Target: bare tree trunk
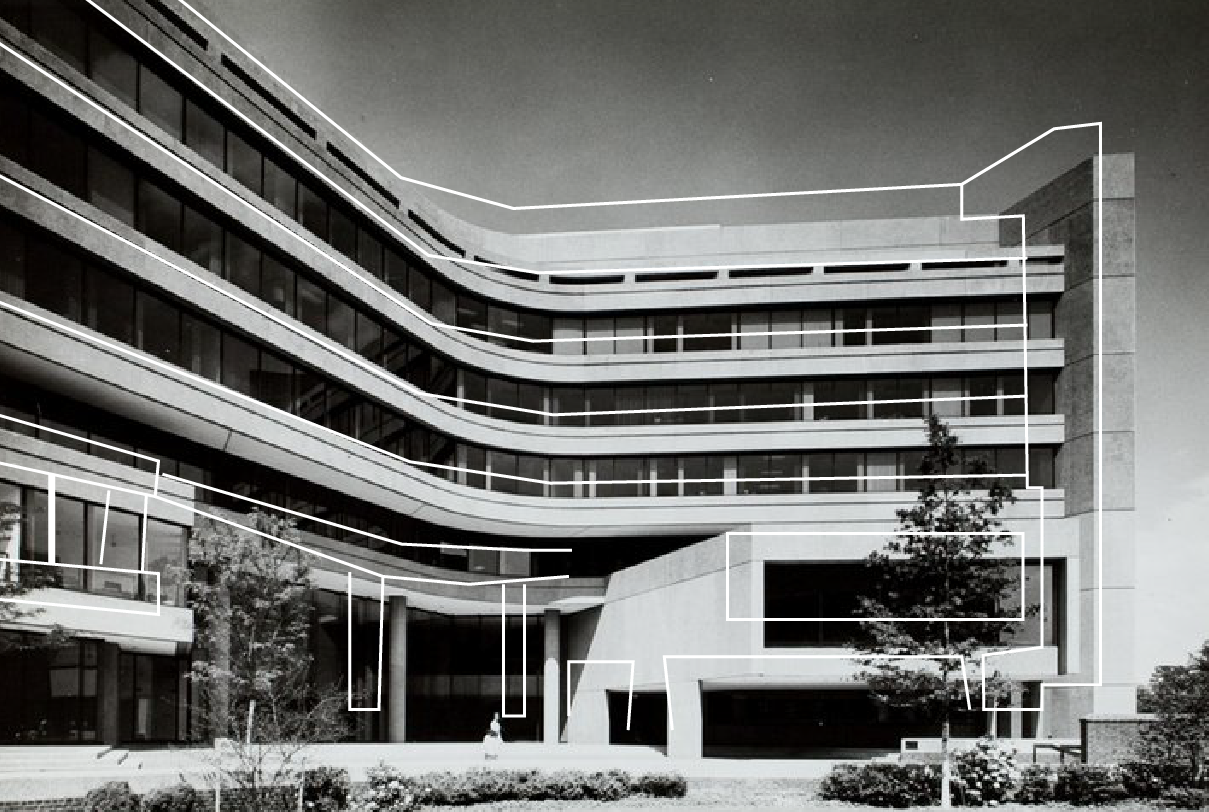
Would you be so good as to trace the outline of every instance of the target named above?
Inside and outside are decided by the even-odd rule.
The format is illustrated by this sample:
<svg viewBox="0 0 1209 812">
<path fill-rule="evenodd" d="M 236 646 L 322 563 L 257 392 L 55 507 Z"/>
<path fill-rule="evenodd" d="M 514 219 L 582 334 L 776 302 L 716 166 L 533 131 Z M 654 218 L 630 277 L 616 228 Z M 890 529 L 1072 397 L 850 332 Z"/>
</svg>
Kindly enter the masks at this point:
<svg viewBox="0 0 1209 812">
<path fill-rule="evenodd" d="M 950 722 L 947 715 L 942 722 L 941 737 L 941 755 L 942 759 L 941 772 L 941 782 L 940 807 L 947 809 L 952 807 L 950 783 L 951 779 L 951 767 L 949 751 L 950 727 Z"/>
</svg>

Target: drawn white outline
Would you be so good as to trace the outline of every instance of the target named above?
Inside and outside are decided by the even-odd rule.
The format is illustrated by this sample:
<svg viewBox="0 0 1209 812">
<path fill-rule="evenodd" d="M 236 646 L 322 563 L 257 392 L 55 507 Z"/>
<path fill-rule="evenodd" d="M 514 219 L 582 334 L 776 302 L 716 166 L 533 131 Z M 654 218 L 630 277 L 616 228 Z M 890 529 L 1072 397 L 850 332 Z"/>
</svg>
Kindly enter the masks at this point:
<svg viewBox="0 0 1209 812">
<path fill-rule="evenodd" d="M 913 536 L 936 537 L 979 536 L 1012 537 L 1012 546 L 1018 545 L 1020 550 L 1021 581 L 1020 586 L 1022 596 L 1025 587 L 1026 535 L 1024 531 L 991 530 L 980 532 L 936 531 L 894 531 L 728 531 L 724 537 L 724 599 L 726 607 L 726 621 L 759 623 L 770 622 L 794 622 L 805 621 L 828 622 L 998 622 L 1010 623 L 1026 621 L 1027 608 L 1022 600 L 1019 616 L 973 617 L 921 617 L 911 618 L 889 617 L 738 617 L 731 614 L 731 562 L 730 541 L 732 536 L 747 536 L 753 539 L 764 536 L 787 537 L 837 536 L 846 537 L 862 537 Z M 779 559 L 775 561 L 814 561 L 815 559 Z M 748 563 L 756 564 L 761 562 L 754 560 Z"/>
<path fill-rule="evenodd" d="M 522 667 L 522 710 L 520 714 L 509 713 L 507 709 L 507 611 L 506 594 L 507 584 L 500 584 L 501 652 L 501 713 L 503 718 L 526 718 L 528 710 L 527 669 L 528 647 L 528 623 L 527 584 L 522 583 L 521 619 L 522 647 L 521 661 Z"/>
<path fill-rule="evenodd" d="M 567 659 L 566 664 L 566 714 L 568 721 L 572 713 L 572 697 L 571 684 L 572 664 L 579 665 L 585 668 L 589 665 L 629 665 L 629 682 L 626 727 L 627 732 L 631 729 L 632 710 L 634 691 L 635 669 L 635 660 L 631 659 Z"/>
</svg>

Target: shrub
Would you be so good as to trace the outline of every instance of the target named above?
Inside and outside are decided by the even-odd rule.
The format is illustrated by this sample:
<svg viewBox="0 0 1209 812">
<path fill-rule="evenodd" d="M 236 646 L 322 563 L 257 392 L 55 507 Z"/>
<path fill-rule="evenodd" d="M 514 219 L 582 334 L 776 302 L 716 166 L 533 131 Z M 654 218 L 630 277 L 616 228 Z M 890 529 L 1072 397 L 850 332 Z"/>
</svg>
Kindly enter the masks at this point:
<svg viewBox="0 0 1209 812">
<path fill-rule="evenodd" d="M 422 793 L 411 779 L 402 776 L 394 769 L 384 764 L 380 764 L 367 770 L 367 783 L 364 789 L 353 798 L 351 806 L 357 812 L 410 812 L 418 807 Z"/>
<path fill-rule="evenodd" d="M 1053 802 L 1056 777 L 1051 769 L 1043 765 L 1030 765 L 1023 770 L 1020 776 L 1018 787 L 1012 799 L 1017 803 L 1024 804 L 1048 804 Z"/>
<path fill-rule="evenodd" d="M 1123 784 L 1119 768 L 1096 765 L 1073 765 L 1060 768 L 1054 786 L 1054 800 L 1068 802 L 1075 805 L 1098 805 L 1115 802 L 1129 796 Z"/>
<path fill-rule="evenodd" d="M 309 812 L 338 812 L 348 807 L 351 785 L 348 773 L 345 769 L 327 767 L 319 767 L 305 771 L 303 777 L 303 808 Z"/>
<path fill-rule="evenodd" d="M 904 808 L 911 806 L 936 804 L 940 797 L 940 772 L 932 765 L 873 762 L 860 765 L 838 765 L 821 783 L 819 793 L 821 798 L 864 804 L 881 807 Z"/>
<path fill-rule="evenodd" d="M 677 798 L 686 796 L 687 790 L 687 782 L 683 777 L 675 774 L 647 774 L 635 778 L 631 785 L 631 792 L 657 797 Z"/>
<path fill-rule="evenodd" d="M 174 786 L 159 788 L 144 796 L 141 807 L 142 812 L 202 812 L 203 804 L 198 792 L 188 784 L 181 783 Z"/>
<path fill-rule="evenodd" d="M 1015 762 L 1016 750 L 1002 746 L 992 739 L 985 738 L 978 741 L 973 748 L 959 752 L 955 758 L 955 769 L 961 800 L 968 805 L 982 805 L 992 802 L 999 803 L 1006 799 L 1019 781 L 1019 774 Z"/>
<path fill-rule="evenodd" d="M 140 802 L 138 796 L 132 792 L 127 782 L 121 781 L 115 781 L 104 784 L 89 791 L 84 798 L 83 812 L 139 812 Z"/>
<path fill-rule="evenodd" d="M 1195 810 L 1209 808 L 1209 790 L 1186 786 L 1184 787 L 1172 787 L 1163 792 L 1161 797 L 1165 804 L 1176 809 Z"/>
<path fill-rule="evenodd" d="M 595 772 L 586 776 L 584 780 L 585 795 L 590 799 L 604 801 L 612 801 L 627 797 L 630 793 L 630 779 L 625 773 L 619 770 L 611 770 L 607 772 Z"/>
<path fill-rule="evenodd" d="M 1130 797 L 1142 799 L 1158 799 L 1169 789 L 1189 786 L 1193 783 L 1194 773 L 1190 766 L 1183 764 L 1176 764 L 1137 761 L 1121 764 L 1121 775 L 1122 783 Z"/>
<path fill-rule="evenodd" d="M 545 795 L 541 800 L 557 800 L 572 801 L 581 800 L 587 797 L 583 773 L 563 770 L 554 772 L 543 776 L 542 784 Z"/>
</svg>

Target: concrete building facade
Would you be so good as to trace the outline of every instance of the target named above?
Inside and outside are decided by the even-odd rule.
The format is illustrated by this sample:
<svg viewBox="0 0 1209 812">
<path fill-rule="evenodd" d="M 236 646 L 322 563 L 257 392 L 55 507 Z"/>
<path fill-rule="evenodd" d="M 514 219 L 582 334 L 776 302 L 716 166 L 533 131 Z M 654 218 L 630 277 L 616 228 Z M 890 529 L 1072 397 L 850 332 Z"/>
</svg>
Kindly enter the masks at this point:
<svg viewBox="0 0 1209 812">
<path fill-rule="evenodd" d="M 895 528 L 895 509 L 910 503 L 926 414 L 943 415 L 969 454 L 987 457 L 1018 492 L 1004 525 L 1021 536 L 1025 601 L 1045 600 L 1046 611 L 1025 621 L 1001 667 L 1023 685 L 1015 709 L 997 713 L 996 730 L 1020 738 L 1077 736 L 1081 716 L 1132 711 L 1134 265 L 1132 156 L 1090 158 L 1010 209 L 1022 222 L 940 217 L 518 235 L 485 230 L 442 211 L 389 174 L 174 0 L 5 0 L 0 16 L 0 499 L 21 511 L 3 538 L 5 558 L 59 570 L 44 613 L 10 625 L 8 636 L 40 634 L 57 622 L 74 634 L 67 648 L 17 655 L 1 677 L 0 741 L 184 741 L 197 734 L 185 676 L 193 653 L 192 618 L 171 569 L 184 563 L 186 536 L 206 512 L 233 518 L 257 505 L 294 511 L 316 567 L 314 649 L 320 678 L 347 679 L 380 710 L 354 714 L 361 741 L 476 740 L 501 706 L 510 739 L 653 744 L 682 755 L 896 747 L 899 736 L 927 734 L 918 720 L 877 705 L 853 676 L 843 621 L 865 584 L 859 562 Z M 965 732 L 984 731 L 992 715 L 975 714 Z"/>
</svg>

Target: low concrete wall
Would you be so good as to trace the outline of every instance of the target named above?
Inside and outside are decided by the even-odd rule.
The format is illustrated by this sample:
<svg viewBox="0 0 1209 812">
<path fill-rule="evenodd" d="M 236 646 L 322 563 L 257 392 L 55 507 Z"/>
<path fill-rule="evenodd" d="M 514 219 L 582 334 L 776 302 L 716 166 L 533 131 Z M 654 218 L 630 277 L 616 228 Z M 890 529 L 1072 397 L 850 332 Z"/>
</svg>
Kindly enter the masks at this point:
<svg viewBox="0 0 1209 812">
<path fill-rule="evenodd" d="M 1127 714 L 1123 715 L 1099 715 L 1086 717 L 1081 720 L 1081 733 L 1084 763 L 1092 764 L 1115 764 L 1130 761 L 1137 758 L 1135 750 L 1143 730 L 1156 719 L 1153 714 Z"/>
</svg>

